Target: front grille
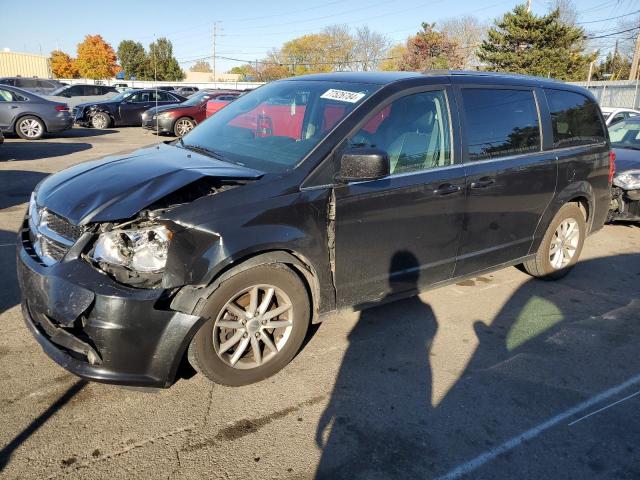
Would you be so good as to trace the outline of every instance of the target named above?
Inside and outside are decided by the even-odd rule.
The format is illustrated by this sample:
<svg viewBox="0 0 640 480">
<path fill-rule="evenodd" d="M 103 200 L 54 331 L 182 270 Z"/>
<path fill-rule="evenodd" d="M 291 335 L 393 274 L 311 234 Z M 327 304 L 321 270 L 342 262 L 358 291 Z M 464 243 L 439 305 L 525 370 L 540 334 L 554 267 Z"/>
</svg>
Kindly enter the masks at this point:
<svg viewBox="0 0 640 480">
<path fill-rule="evenodd" d="M 52 259 L 56 262 L 60 261 L 68 251 L 68 247 L 67 247 L 48 238 L 43 236 L 41 236 L 39 240 L 40 242 L 40 249 L 43 257 L 47 257 Z"/>
<path fill-rule="evenodd" d="M 65 219 L 47 210 L 46 219 L 47 227 L 54 232 L 65 238 L 75 241 L 82 235 L 84 229 L 80 226 L 74 225 Z"/>
<path fill-rule="evenodd" d="M 83 227 L 77 226 L 60 216 L 44 208 L 38 208 L 33 199 L 29 208 L 29 237 L 36 255 L 44 265 L 50 266 L 62 260 L 73 244 L 79 239 L 83 232 Z"/>
</svg>

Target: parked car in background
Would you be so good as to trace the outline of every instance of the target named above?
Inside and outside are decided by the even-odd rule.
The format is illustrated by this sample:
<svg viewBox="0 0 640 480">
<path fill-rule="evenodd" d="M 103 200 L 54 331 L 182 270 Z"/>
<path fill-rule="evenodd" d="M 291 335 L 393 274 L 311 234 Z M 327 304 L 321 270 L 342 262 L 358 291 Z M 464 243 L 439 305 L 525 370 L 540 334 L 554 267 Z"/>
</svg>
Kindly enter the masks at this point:
<svg viewBox="0 0 640 480">
<path fill-rule="evenodd" d="M 0 80 L 0 84 L 17 87 L 30 92 L 40 94 L 48 94 L 64 85 L 60 82 L 52 79 L 43 79 L 31 77 L 2 77 Z"/>
<path fill-rule="evenodd" d="M 194 94 L 199 91 L 199 87 L 190 86 L 186 86 L 184 87 L 179 87 L 175 90 L 176 92 L 177 93 L 186 97 L 188 97 Z"/>
<path fill-rule="evenodd" d="M 175 91 L 176 89 L 175 87 L 171 86 L 156 86 L 158 87 L 153 87 L 159 90 L 170 91 Z"/>
<path fill-rule="evenodd" d="M 72 108 L 81 103 L 100 101 L 117 95 L 118 93 L 114 86 L 83 84 L 76 84 L 62 87 L 53 91 L 50 95 L 44 96 L 45 98 L 56 101 L 62 101 L 68 104 Z"/>
<path fill-rule="evenodd" d="M 237 99 L 237 98 L 243 94 L 240 92 L 226 92 L 216 96 L 208 101 L 206 105 L 206 119 L 212 115 L 223 108 L 231 102 Z"/>
<path fill-rule="evenodd" d="M 91 102 L 78 105 L 73 109 L 73 115 L 75 122 L 83 126 L 89 126 L 102 129 L 114 126 L 126 126 L 141 125 L 142 119 L 142 113 L 157 105 L 166 105 L 182 103 L 187 99 L 175 93 L 152 89 L 129 90 L 105 100 L 96 102 Z"/>
<path fill-rule="evenodd" d="M 546 79 L 481 72 L 456 73 L 360 72 L 312 75 L 272 82 L 236 100 L 177 141 L 75 166 L 45 178 L 33 194 L 19 234 L 17 266 L 25 323 L 49 356 L 75 374 L 95 381 L 162 387 L 173 384 L 179 366 L 187 361 L 212 381 L 238 387 L 270 377 L 289 363 L 303 345 L 309 326 L 340 308 L 369 306 L 519 263 L 534 277 L 563 278 L 578 261 L 586 236 L 602 228 L 607 216 L 614 165 L 604 121 L 593 94 L 582 88 Z"/>
<path fill-rule="evenodd" d="M 127 83 L 115 83 L 112 86 L 119 92 L 123 92 L 132 89 Z"/>
<path fill-rule="evenodd" d="M 203 121 L 207 118 L 207 109 L 208 101 L 214 98 L 223 97 L 236 97 L 238 93 L 231 91 L 203 90 L 191 96 L 183 103 L 176 105 L 169 105 L 154 107 L 142 114 L 142 127 L 148 130 L 157 131 L 160 133 L 171 133 L 179 137 L 184 135 L 190 131 L 199 123 Z"/>
<path fill-rule="evenodd" d="M 73 120 L 70 114 L 68 106 L 64 102 L 51 101 L 31 92 L 5 85 L 0 85 L 0 131 L 15 133 L 24 139 L 31 140 L 39 139 L 46 133 L 52 133 L 70 129 L 73 125 Z"/>
<path fill-rule="evenodd" d="M 640 111 L 632 109 L 627 108 L 607 107 L 601 107 L 601 110 L 606 121 L 606 126 L 611 126 L 626 119 L 634 117 L 640 115 Z"/>
<path fill-rule="evenodd" d="M 613 181 L 611 208 L 609 214 L 609 221 L 622 220 L 640 222 L 640 116 L 634 116 L 617 123 L 609 128 L 610 141 L 616 155 L 616 171 Z"/>
</svg>

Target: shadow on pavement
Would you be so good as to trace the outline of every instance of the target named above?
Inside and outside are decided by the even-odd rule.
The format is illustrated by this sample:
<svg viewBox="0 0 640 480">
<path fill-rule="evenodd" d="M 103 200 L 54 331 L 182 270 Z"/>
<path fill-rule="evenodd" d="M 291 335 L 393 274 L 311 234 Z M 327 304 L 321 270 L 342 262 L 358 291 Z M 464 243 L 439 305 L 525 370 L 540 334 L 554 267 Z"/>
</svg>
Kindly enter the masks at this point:
<svg viewBox="0 0 640 480">
<path fill-rule="evenodd" d="M 473 324 L 478 343 L 475 349 L 460 337 L 445 354 L 455 356 L 468 349 L 470 360 L 441 401 L 432 403 L 432 380 L 435 374 L 453 374 L 449 372 L 432 371 L 432 342 L 437 331 L 449 329 L 446 318 L 436 318 L 431 307 L 416 297 L 364 310 L 349 336 L 349 343 L 330 400 L 316 428 L 316 442 L 323 453 L 315 476 L 322 479 L 435 478 L 591 397 L 638 374 L 640 368 L 640 289 L 640 253 L 581 261 L 565 279 L 553 282 L 532 279 L 519 287 L 488 325 L 478 320 Z M 608 417 L 604 422 L 597 417 L 569 429 L 565 423 L 515 450 L 504 453 L 464 478 L 567 478 L 560 472 L 571 472 L 570 478 L 640 478 L 640 464 L 634 459 L 640 423 L 635 407 L 629 416 Z"/>
<path fill-rule="evenodd" d="M 0 210 L 20 205 L 29 201 L 32 192 L 37 184 L 43 179 L 49 175 L 48 173 L 36 171 L 8 170 L 0 170 L 0 184 L 2 187 L 0 190 Z"/>
<path fill-rule="evenodd" d="M 8 463 L 14 451 L 32 435 L 87 385 L 87 382 L 83 380 L 78 380 L 55 402 L 50 406 L 46 410 L 30 423 L 27 427 L 5 446 L 0 451 L 0 472 L 2 472 Z"/>
<path fill-rule="evenodd" d="M 41 141 L 21 141 L 19 142 L 7 142 L 0 147 L 0 162 L 15 161 L 27 161 L 53 157 L 63 156 L 91 149 L 92 145 L 88 143 L 69 143 Z"/>
<path fill-rule="evenodd" d="M 18 304 L 20 300 L 20 293 L 16 273 L 16 241 L 17 233 L 4 230 L 0 230 L 0 272 L 2 272 L 3 286 L 0 290 L 0 315 L 7 310 Z"/>
</svg>

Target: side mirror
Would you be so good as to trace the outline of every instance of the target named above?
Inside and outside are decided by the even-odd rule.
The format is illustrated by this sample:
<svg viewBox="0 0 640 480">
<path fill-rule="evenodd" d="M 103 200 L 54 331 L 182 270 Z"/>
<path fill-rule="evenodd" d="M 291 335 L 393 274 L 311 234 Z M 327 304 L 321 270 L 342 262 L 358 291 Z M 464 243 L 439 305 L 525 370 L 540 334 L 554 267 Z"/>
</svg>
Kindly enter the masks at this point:
<svg viewBox="0 0 640 480">
<path fill-rule="evenodd" d="M 379 179 L 390 175 L 390 162 L 387 153 L 383 150 L 372 148 L 353 148 L 344 151 L 340 160 L 340 166 L 338 174 L 335 176 L 335 180 L 340 183 L 346 183 L 356 181 L 362 181 Z"/>
</svg>

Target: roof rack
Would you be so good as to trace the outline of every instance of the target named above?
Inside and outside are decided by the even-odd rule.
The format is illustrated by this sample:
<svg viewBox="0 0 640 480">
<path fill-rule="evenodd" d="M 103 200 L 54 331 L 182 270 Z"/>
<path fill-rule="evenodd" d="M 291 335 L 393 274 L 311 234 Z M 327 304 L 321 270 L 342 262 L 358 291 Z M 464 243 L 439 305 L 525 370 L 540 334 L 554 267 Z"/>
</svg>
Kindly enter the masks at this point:
<svg viewBox="0 0 640 480">
<path fill-rule="evenodd" d="M 457 70 L 437 69 L 423 70 L 421 73 L 425 75 L 430 75 L 437 76 L 441 75 L 462 76 L 468 75 L 494 77 L 517 77 L 525 79 L 550 81 L 563 83 L 562 81 L 554 78 L 529 75 L 516 73 L 506 72 L 485 71 L 475 70 Z"/>
</svg>

